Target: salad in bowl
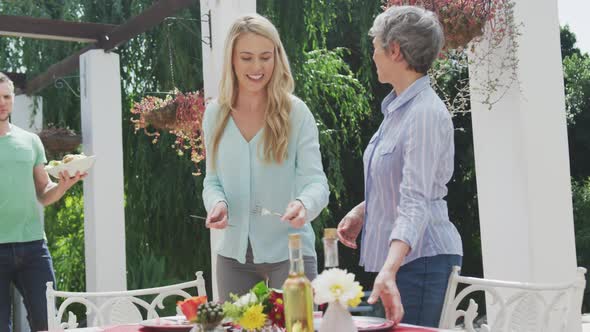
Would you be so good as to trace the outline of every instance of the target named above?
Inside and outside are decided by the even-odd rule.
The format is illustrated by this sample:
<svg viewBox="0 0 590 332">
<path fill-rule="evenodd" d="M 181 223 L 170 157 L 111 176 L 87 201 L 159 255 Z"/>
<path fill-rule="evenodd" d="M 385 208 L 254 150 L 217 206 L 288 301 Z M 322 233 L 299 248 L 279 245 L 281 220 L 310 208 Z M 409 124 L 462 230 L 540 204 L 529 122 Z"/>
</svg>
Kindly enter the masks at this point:
<svg viewBox="0 0 590 332">
<path fill-rule="evenodd" d="M 45 166 L 45 170 L 52 176 L 57 179 L 59 178 L 59 172 L 67 171 L 70 176 L 74 176 L 78 171 L 82 174 L 89 170 L 93 165 L 95 160 L 95 156 L 87 156 L 83 154 L 67 154 L 60 160 L 52 160 Z"/>
</svg>

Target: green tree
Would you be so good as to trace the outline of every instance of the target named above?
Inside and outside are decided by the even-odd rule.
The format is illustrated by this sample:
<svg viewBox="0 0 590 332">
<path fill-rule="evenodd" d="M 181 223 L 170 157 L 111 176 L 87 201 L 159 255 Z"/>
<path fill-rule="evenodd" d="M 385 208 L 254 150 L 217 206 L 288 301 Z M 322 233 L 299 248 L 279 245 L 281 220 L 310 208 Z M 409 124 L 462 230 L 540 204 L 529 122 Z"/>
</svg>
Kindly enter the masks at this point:
<svg viewBox="0 0 590 332">
<path fill-rule="evenodd" d="M 571 31 L 569 25 L 565 25 L 560 28 L 560 36 L 561 50 L 562 58 L 566 58 L 574 54 L 581 55 L 581 52 L 575 45 L 577 41 L 575 34 Z"/>
<path fill-rule="evenodd" d="M 579 54 L 575 52 L 563 59 L 565 94 L 566 108 L 568 123 L 568 133 L 570 157 L 570 164 L 572 176 L 576 179 L 583 179 L 590 175 L 590 57 L 587 53 Z"/>
<path fill-rule="evenodd" d="M 582 266 L 589 270 L 590 266 L 590 177 L 579 181 L 572 181 L 573 206 L 575 226 L 575 235 L 578 266 Z M 584 299 L 582 312 L 588 312 L 590 309 L 590 290 L 587 286 L 584 293 Z M 586 283 L 590 282 L 590 276 L 586 275 Z"/>
</svg>

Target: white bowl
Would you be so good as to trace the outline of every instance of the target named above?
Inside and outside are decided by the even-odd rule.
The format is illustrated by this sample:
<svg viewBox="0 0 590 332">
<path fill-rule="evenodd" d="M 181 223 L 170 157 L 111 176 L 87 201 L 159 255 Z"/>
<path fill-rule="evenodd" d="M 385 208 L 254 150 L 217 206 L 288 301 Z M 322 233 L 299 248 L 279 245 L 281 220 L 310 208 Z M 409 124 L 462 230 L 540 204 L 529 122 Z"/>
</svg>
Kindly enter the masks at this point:
<svg viewBox="0 0 590 332">
<path fill-rule="evenodd" d="M 86 158 L 78 159 L 72 161 L 67 163 L 54 166 L 49 166 L 49 165 L 45 167 L 46 171 L 52 176 L 57 179 L 59 179 L 59 173 L 63 171 L 67 171 L 71 177 L 75 176 L 76 172 L 78 171 L 82 174 L 92 167 L 95 161 L 95 156 L 87 156 Z"/>
</svg>

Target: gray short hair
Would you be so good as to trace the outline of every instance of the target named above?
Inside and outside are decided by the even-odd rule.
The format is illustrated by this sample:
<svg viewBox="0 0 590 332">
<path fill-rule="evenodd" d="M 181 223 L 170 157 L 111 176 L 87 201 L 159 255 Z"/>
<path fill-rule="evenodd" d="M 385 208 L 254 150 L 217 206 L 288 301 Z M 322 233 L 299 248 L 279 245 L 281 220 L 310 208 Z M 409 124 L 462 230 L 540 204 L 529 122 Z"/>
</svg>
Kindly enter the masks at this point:
<svg viewBox="0 0 590 332">
<path fill-rule="evenodd" d="M 13 94 L 14 92 L 14 84 L 12 80 L 5 74 L 1 72 L 0 73 L 0 83 L 4 83 L 5 82 L 8 84 L 9 88 Z"/>
<path fill-rule="evenodd" d="M 444 35 L 442 27 L 436 15 L 432 12 L 420 7 L 412 6 L 392 6 L 384 12 L 377 16 L 369 33 L 370 37 L 375 37 L 381 42 L 384 49 L 389 50 L 390 45 L 394 42 L 399 44 L 401 52 L 408 64 L 410 69 L 420 73 L 426 73 L 438 55 L 442 48 L 444 43 Z"/>
</svg>

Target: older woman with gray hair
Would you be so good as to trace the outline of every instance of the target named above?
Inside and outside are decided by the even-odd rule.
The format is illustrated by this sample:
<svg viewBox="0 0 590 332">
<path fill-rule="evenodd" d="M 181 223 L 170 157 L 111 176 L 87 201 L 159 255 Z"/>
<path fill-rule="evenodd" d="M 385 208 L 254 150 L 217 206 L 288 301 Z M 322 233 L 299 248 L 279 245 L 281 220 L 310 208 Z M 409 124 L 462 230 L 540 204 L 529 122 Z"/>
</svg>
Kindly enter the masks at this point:
<svg viewBox="0 0 590 332">
<path fill-rule="evenodd" d="M 393 89 L 382 102 L 381 108 L 384 118 L 378 130 L 373 136 L 364 153 L 365 200 L 351 210 L 339 223 L 338 234 L 342 244 L 356 249 L 356 238 L 362 230 L 360 265 L 370 272 L 378 272 L 369 302 L 374 304 L 379 297 L 383 303 L 387 318 L 399 322 L 436 327 L 439 321 L 448 280 L 453 265 L 462 265 L 462 247 L 460 235 L 449 219 L 446 201 L 447 189 L 446 185 L 452 176 L 454 164 L 454 131 L 450 114 L 431 86 L 427 72 L 438 55 L 444 43 L 443 31 L 435 14 L 422 8 L 411 6 L 396 6 L 388 9 L 376 18 L 369 33 L 373 38 L 374 56 L 379 82 L 392 85 Z"/>
</svg>

